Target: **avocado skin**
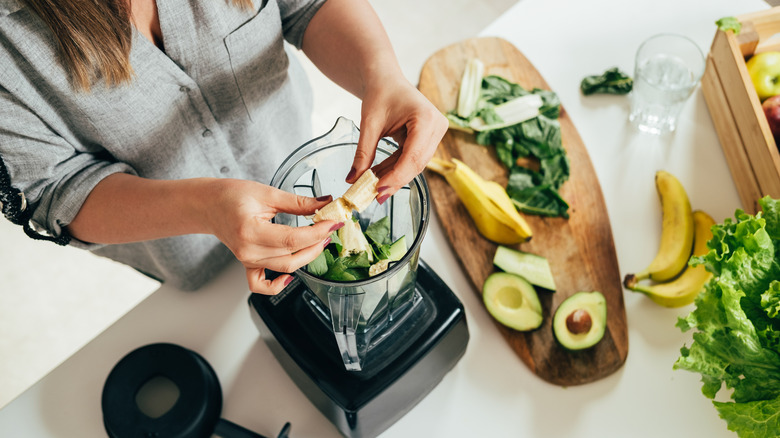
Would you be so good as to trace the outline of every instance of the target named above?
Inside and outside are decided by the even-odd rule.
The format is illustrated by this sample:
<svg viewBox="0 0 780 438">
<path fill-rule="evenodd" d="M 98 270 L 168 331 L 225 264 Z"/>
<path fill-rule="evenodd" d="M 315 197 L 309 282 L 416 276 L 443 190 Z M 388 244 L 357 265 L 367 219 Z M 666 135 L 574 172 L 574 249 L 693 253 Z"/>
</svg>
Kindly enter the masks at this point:
<svg viewBox="0 0 780 438">
<path fill-rule="evenodd" d="M 605 297 L 599 291 L 587 292 L 576 292 L 562 302 L 555 311 L 553 322 L 553 331 L 556 339 L 561 346 L 572 351 L 582 350 L 590 348 L 597 344 L 604 336 L 607 323 L 607 309 Z M 578 334 L 573 334 L 567 329 L 566 319 L 570 314 L 579 309 L 585 309 L 591 317 L 592 325 L 588 333 Z"/>
</svg>

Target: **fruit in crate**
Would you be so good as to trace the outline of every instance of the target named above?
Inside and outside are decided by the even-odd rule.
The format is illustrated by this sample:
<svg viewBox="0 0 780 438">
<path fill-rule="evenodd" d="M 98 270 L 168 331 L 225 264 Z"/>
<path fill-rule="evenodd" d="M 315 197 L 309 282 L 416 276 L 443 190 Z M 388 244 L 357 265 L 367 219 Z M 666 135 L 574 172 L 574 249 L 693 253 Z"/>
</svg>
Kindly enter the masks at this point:
<svg viewBox="0 0 780 438">
<path fill-rule="evenodd" d="M 775 139 L 776 143 L 780 143 L 780 94 L 769 98 L 763 102 L 762 107 L 772 133 Z"/>
<path fill-rule="evenodd" d="M 759 98 L 762 102 L 771 97 L 776 95 L 780 95 L 780 52 L 776 51 L 768 51 L 759 53 L 751 57 L 746 63 L 751 80 Z"/>
</svg>

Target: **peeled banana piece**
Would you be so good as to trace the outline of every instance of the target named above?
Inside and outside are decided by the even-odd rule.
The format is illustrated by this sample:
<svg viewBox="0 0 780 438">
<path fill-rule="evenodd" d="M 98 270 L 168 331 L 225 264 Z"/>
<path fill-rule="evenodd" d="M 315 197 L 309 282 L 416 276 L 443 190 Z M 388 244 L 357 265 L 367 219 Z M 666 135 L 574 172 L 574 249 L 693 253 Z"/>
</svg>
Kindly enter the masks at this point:
<svg viewBox="0 0 780 438">
<path fill-rule="evenodd" d="M 656 173 L 655 180 L 662 207 L 663 217 L 661 238 L 658 251 L 652 262 L 641 272 L 634 274 L 628 274 L 637 280 L 648 279 L 659 282 L 663 282 L 672 279 L 682 272 L 685 268 L 692 252 L 694 231 L 693 220 L 691 206 L 686 191 L 678 179 L 668 172 L 660 170 Z"/>
<path fill-rule="evenodd" d="M 464 163 L 456 159 L 449 162 L 445 160 L 433 158 L 427 167 L 431 170 L 442 175 L 460 198 L 473 220 L 479 232 L 486 238 L 497 243 L 507 245 L 515 244 L 527 241 L 532 237 L 532 230 L 525 220 L 515 208 L 505 190 L 501 185 L 492 181 L 486 181 Z"/>
<path fill-rule="evenodd" d="M 706 270 L 704 265 L 688 266 L 679 277 L 669 282 L 650 285 L 639 284 L 635 279 L 626 278 L 625 286 L 631 290 L 643 293 L 662 306 L 671 307 L 680 307 L 692 303 L 703 287 L 712 277 L 712 273 Z M 711 228 L 716 222 L 707 213 L 697 210 L 692 213 L 694 226 L 694 243 L 693 256 L 702 256 L 707 254 L 709 250 L 707 243 L 713 236 Z"/>
<path fill-rule="evenodd" d="M 315 223 L 326 220 L 332 220 L 343 222 L 352 218 L 352 210 L 361 212 L 371 204 L 378 194 L 377 189 L 378 179 L 371 169 L 367 169 L 361 176 L 344 194 L 342 197 L 335 199 L 321 209 L 317 210 L 312 219 Z"/>
<path fill-rule="evenodd" d="M 363 173 L 359 179 L 346 191 L 342 197 L 335 199 L 321 209 L 317 210 L 311 220 L 315 223 L 326 220 L 332 220 L 345 223 L 343 227 L 338 230 L 338 235 L 341 241 L 342 247 L 341 256 L 345 256 L 366 251 L 370 262 L 373 261 L 372 252 L 359 224 L 352 220 L 352 210 L 361 212 L 371 204 L 378 194 L 377 189 L 378 179 L 370 168 Z"/>
<path fill-rule="evenodd" d="M 358 222 L 350 220 L 345 222 L 343 227 L 339 229 L 337 233 L 342 246 L 342 249 L 339 255 L 344 257 L 362 252 L 366 252 L 368 257 L 369 262 L 373 262 L 373 257 L 370 245 L 365 236 Z"/>
</svg>

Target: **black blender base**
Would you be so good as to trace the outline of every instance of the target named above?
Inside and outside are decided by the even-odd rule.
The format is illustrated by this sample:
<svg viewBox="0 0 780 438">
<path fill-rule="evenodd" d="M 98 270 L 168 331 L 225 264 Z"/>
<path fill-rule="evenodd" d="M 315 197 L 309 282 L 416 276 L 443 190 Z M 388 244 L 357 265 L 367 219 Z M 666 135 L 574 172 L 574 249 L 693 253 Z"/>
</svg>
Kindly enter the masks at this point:
<svg viewBox="0 0 780 438">
<path fill-rule="evenodd" d="M 419 328 L 419 336 L 411 336 L 404 352 L 396 356 L 388 363 L 368 365 L 372 368 L 357 372 L 345 371 L 333 333 L 309 322 L 316 318 L 300 297 L 307 288 L 296 279 L 280 295 L 270 297 L 252 293 L 249 299 L 252 318 L 270 349 L 287 373 L 310 400 L 339 430 L 344 436 L 358 438 L 377 436 L 410 410 L 431 391 L 455 365 L 465 352 L 469 338 L 469 334 L 462 304 L 447 286 L 421 259 L 418 267 L 416 291 L 420 296 L 430 319 Z"/>
</svg>

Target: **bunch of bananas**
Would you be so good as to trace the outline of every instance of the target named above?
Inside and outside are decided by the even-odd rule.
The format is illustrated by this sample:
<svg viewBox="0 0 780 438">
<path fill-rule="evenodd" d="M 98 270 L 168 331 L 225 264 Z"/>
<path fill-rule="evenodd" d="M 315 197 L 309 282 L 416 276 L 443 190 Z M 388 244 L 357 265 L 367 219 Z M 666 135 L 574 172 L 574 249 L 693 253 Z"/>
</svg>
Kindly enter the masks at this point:
<svg viewBox="0 0 780 438">
<path fill-rule="evenodd" d="M 657 171 L 655 178 L 656 186 L 662 206 L 663 216 L 661 239 L 658 251 L 652 262 L 642 272 L 625 275 L 624 286 L 631 290 L 645 294 L 658 304 L 668 307 L 679 307 L 692 303 L 705 284 L 713 275 L 702 265 L 691 267 L 687 266 L 691 256 L 701 256 L 708 252 L 707 242 L 712 238 L 711 227 L 716 223 L 708 214 L 700 210 L 692 211 L 690 201 L 684 188 L 677 178 L 665 171 Z M 651 280 L 653 284 L 641 284 L 640 280 Z"/>
<path fill-rule="evenodd" d="M 532 235 L 532 231 L 530 227 L 514 206 L 505 189 L 498 183 L 486 180 L 461 161 L 454 159 L 450 162 L 438 158 L 434 158 L 428 163 L 427 168 L 443 176 L 461 200 L 474 222 L 478 230 L 485 238 L 500 244 L 509 245 L 528 241 Z"/>
</svg>

